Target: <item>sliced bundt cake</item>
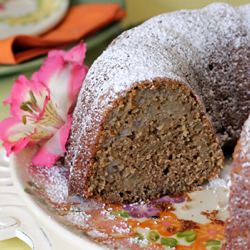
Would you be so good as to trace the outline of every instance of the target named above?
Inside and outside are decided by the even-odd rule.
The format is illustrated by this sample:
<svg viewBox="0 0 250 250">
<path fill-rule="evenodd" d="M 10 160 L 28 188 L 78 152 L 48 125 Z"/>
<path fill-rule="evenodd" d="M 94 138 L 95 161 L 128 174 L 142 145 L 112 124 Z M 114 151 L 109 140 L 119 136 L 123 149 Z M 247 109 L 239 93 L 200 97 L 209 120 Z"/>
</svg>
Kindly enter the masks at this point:
<svg viewBox="0 0 250 250">
<path fill-rule="evenodd" d="M 249 27 L 246 6 L 238 9 L 225 4 L 213 4 L 201 10 L 183 11 L 160 15 L 149 20 L 143 24 L 120 35 L 94 63 L 88 73 L 80 93 L 74 114 L 72 130 L 66 162 L 71 167 L 70 180 L 70 192 L 89 197 L 93 197 L 115 202 L 130 202 L 155 198 L 165 194 L 172 194 L 190 190 L 217 175 L 223 167 L 223 153 L 221 147 L 233 144 L 239 136 L 242 125 L 250 111 L 250 95 L 249 68 L 250 62 Z"/>
</svg>

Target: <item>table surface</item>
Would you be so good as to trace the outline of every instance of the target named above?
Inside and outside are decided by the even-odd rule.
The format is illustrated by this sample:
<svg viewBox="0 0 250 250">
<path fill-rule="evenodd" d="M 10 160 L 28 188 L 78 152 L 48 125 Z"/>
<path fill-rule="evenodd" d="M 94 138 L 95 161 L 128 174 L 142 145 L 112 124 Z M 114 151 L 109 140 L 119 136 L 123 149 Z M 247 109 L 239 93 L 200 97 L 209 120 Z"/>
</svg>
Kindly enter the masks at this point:
<svg viewBox="0 0 250 250">
<path fill-rule="evenodd" d="M 188 0 L 190 1 L 174 0 L 170 1 L 162 0 L 126 0 L 127 4 L 127 10 L 128 14 L 123 22 L 123 26 L 126 27 L 139 22 L 157 14 L 168 11 L 172 11 L 180 9 L 191 8 L 197 8 L 202 7 L 210 3 L 216 1 L 212 1 L 206 0 L 202 1 Z M 0 77 L 0 120 L 8 116 L 8 107 L 3 106 L 2 102 L 8 95 L 14 80 L 16 79 L 17 75 L 10 75 L 12 76 L 4 77 Z M 26 246 L 23 242 L 16 238 L 10 240 L 0 241 L 0 249 L 7 250 L 29 250 L 30 248 Z M 250 0 L 230 0 L 226 1 L 222 1 L 232 4 L 237 5 L 250 3 Z M 87 55 L 90 57 L 90 61 L 94 59 L 96 55 L 94 52 Z M 26 74 L 32 73 L 31 71 Z"/>
</svg>

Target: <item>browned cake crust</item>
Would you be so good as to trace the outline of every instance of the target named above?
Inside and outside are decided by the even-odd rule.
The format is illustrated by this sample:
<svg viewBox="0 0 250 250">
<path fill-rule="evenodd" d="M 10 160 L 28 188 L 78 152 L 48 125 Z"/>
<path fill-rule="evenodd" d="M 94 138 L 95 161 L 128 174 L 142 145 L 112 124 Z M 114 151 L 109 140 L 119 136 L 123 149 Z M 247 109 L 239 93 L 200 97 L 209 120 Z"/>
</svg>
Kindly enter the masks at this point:
<svg viewBox="0 0 250 250">
<path fill-rule="evenodd" d="M 231 175 L 231 183 L 230 194 L 229 207 L 230 217 L 227 222 L 225 230 L 226 240 L 227 244 L 225 249 L 232 250 L 250 250 L 250 116 L 244 126 L 241 135 L 240 139 L 237 144 L 233 157 L 233 163 Z"/>
<path fill-rule="evenodd" d="M 99 197 L 114 202 L 130 202 L 155 198 L 164 194 L 182 192 L 201 184 L 218 174 L 223 165 L 223 154 L 220 146 L 233 143 L 239 136 L 241 127 L 250 110 L 249 75 L 250 54 L 249 23 L 246 10 L 247 6 L 237 9 L 225 4 L 214 4 L 198 11 L 181 11 L 157 16 L 137 27 L 121 34 L 95 62 L 90 69 L 82 87 L 74 113 L 72 130 L 66 162 L 71 167 L 70 182 L 70 192 L 90 197 Z"/>
</svg>

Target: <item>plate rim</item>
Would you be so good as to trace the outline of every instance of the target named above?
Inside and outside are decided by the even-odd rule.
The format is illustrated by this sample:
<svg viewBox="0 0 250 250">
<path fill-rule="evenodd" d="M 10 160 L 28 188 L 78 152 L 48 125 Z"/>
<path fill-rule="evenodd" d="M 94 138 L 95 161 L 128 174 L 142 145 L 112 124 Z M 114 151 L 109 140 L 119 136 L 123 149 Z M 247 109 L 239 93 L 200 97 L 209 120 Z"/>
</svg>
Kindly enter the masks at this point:
<svg viewBox="0 0 250 250">
<path fill-rule="evenodd" d="M 43 229 L 56 232 L 56 236 L 64 240 L 65 240 L 73 246 L 82 249 L 83 246 L 88 249 L 95 250 L 100 250 L 104 248 L 88 238 L 87 236 L 83 235 L 80 237 L 66 228 L 64 225 L 56 220 L 44 211 L 34 200 L 31 195 L 25 192 L 25 188 L 22 181 L 19 177 L 18 168 L 15 155 L 10 156 L 10 170 L 13 183 L 16 189 L 18 194 L 24 203 L 32 214 L 42 227 Z M 50 236 L 47 232 L 47 236 L 50 237 Z M 52 244 L 53 246 L 53 242 L 50 238 Z"/>
<path fill-rule="evenodd" d="M 46 25 L 46 21 L 42 21 L 37 24 L 30 24 L 28 25 L 32 25 L 32 27 L 31 29 L 23 31 L 22 32 L 23 35 L 38 35 L 42 34 L 46 32 L 57 25 L 64 17 L 69 7 L 70 3 L 70 1 L 68 0 L 59 0 L 58 2 L 59 6 L 58 10 L 53 11 L 52 15 L 51 15 L 45 19 L 51 19 Z M 10 35 L 8 35 L 0 36 L 0 39 L 5 39 L 11 36 L 21 35 L 18 33 L 14 34 L 14 33 Z M 15 25 L 14 27 L 18 28 L 19 31 L 20 25 Z M 6 23 L 7 27 L 11 27 L 11 26 L 7 24 Z M 3 25 L 4 23 L 4 22 L 2 23 Z"/>
</svg>

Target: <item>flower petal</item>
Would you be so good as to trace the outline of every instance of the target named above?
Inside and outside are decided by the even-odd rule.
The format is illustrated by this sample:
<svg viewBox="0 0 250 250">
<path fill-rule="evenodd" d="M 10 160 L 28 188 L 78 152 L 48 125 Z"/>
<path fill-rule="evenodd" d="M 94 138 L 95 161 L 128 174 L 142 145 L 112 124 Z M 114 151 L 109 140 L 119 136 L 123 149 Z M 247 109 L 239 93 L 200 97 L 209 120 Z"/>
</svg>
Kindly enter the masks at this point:
<svg viewBox="0 0 250 250">
<path fill-rule="evenodd" d="M 71 126 L 72 121 L 72 117 L 73 116 L 69 115 L 66 123 L 55 133 L 53 137 L 48 140 L 38 151 L 32 160 L 33 165 L 39 166 L 43 166 L 52 167 L 58 159 L 62 156 L 63 156 L 66 151 L 66 150 L 65 146 L 68 138 Z"/>
<path fill-rule="evenodd" d="M 82 42 L 80 42 L 79 45 L 76 46 L 69 50 L 68 52 L 62 51 L 63 55 L 65 61 L 70 62 L 74 62 L 80 65 L 84 65 L 83 64 L 85 58 L 86 50 L 86 44 L 85 44 Z M 55 53 L 56 52 L 52 51 L 51 54 Z"/>
<path fill-rule="evenodd" d="M 13 152 L 18 152 L 20 151 L 27 146 L 27 145 L 31 140 L 30 134 L 32 130 L 32 126 L 25 125 L 18 119 L 14 117 L 10 117 L 0 122 L 0 129 L 1 133 L 0 134 L 0 138 L 3 142 L 3 146 L 4 146 L 7 152 L 7 155 L 9 155 Z"/>
<path fill-rule="evenodd" d="M 50 52 L 48 56 L 40 70 L 32 76 L 32 80 L 41 82 L 45 85 L 50 89 L 51 97 L 52 101 L 57 107 L 59 115 L 66 121 L 67 114 L 72 107 L 74 105 L 81 86 L 87 72 L 87 67 L 83 63 L 85 56 L 86 48 L 85 44 L 81 43 L 79 45 L 73 48 L 69 52 L 59 51 L 55 50 Z"/>
<path fill-rule="evenodd" d="M 133 203 L 135 204 L 131 204 L 125 205 L 124 204 L 123 209 L 129 212 L 132 217 L 139 218 L 147 217 L 158 216 L 160 212 L 160 211 L 158 208 L 151 204 L 145 204 Z"/>
<path fill-rule="evenodd" d="M 184 202 L 186 198 L 185 195 L 180 195 L 178 196 L 164 196 L 156 200 L 153 200 L 152 203 L 154 204 L 163 203 L 161 202 L 168 203 L 180 203 Z"/>
<path fill-rule="evenodd" d="M 75 64 L 72 68 L 71 73 L 70 83 L 68 86 L 68 94 L 71 101 L 71 108 L 73 104 L 74 107 L 82 85 L 88 70 L 89 69 L 85 66 L 83 66 Z"/>
<path fill-rule="evenodd" d="M 27 79 L 24 75 L 20 75 L 18 79 L 15 81 L 13 86 L 11 90 L 10 96 L 4 101 L 4 104 L 9 104 L 10 106 L 10 112 L 12 116 L 20 118 L 28 112 L 26 111 L 21 108 L 23 104 L 29 101 L 32 97 L 31 98 L 31 93 L 36 99 L 38 106 L 42 109 L 44 101 L 44 100 L 49 94 L 48 89 L 41 83 L 37 81 L 31 81 Z"/>
</svg>

